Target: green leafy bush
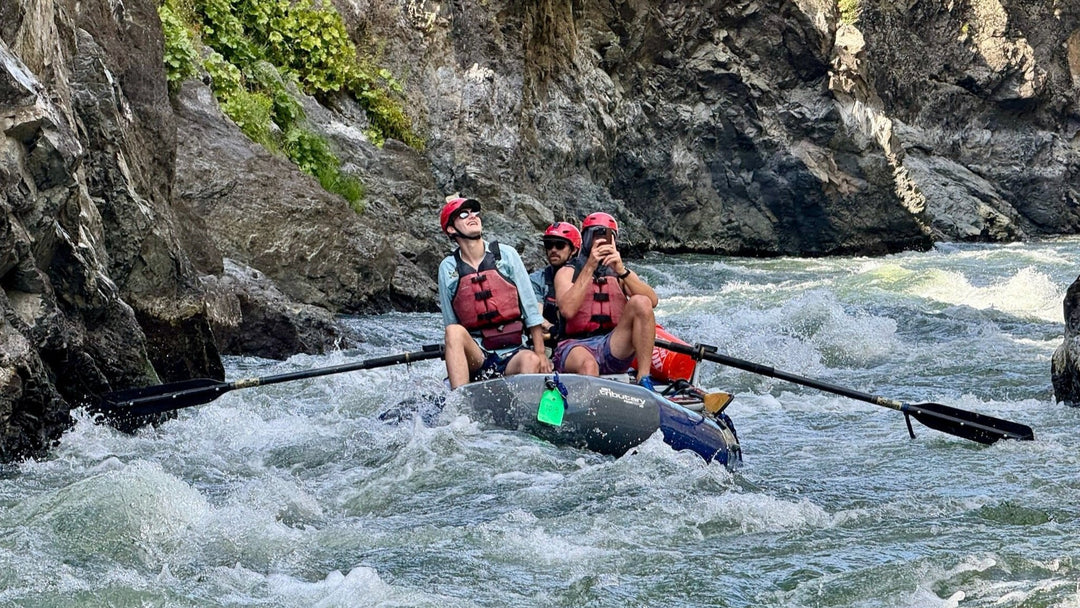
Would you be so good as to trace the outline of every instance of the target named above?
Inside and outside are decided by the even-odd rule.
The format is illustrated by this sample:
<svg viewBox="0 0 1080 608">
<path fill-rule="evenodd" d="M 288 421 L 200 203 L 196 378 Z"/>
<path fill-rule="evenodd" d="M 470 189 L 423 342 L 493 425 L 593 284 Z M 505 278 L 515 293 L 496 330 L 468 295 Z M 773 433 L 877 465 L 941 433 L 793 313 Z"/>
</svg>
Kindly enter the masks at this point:
<svg viewBox="0 0 1080 608">
<path fill-rule="evenodd" d="M 317 178 L 324 189 L 342 195 L 358 213 L 363 210 L 359 203 L 365 191 L 359 180 L 341 172 L 340 161 L 333 153 L 325 140 L 313 132 L 300 128 L 294 128 L 285 135 L 285 152 L 302 170 Z"/>
<path fill-rule="evenodd" d="M 250 139 L 270 149 L 276 148 L 276 142 L 272 137 L 273 128 L 272 123 L 273 100 L 264 93 L 260 92 L 253 92 L 241 88 L 222 102 L 222 109 Z"/>
<path fill-rule="evenodd" d="M 196 22 L 191 25 L 202 32 L 202 41 L 247 75 L 254 66 L 264 61 L 276 66 L 286 80 L 295 82 L 307 93 L 324 102 L 343 92 L 355 97 L 367 113 L 370 126 L 366 135 L 379 146 L 390 136 L 422 149 L 423 142 L 412 130 L 410 122 L 395 94 L 401 93 L 401 87 L 387 70 L 372 68 L 370 58 L 361 58 L 336 10 L 325 0 L 317 4 L 309 0 L 185 0 L 191 3 L 191 13 Z"/>
<path fill-rule="evenodd" d="M 841 22 L 853 25 L 858 22 L 861 15 L 861 0 L 838 0 L 838 6 Z"/>
<path fill-rule="evenodd" d="M 164 61 L 167 79 L 171 88 L 176 89 L 184 81 L 197 75 L 198 55 L 187 29 L 182 19 L 166 5 L 162 5 L 157 9 L 162 23 L 164 38 Z"/>
<path fill-rule="evenodd" d="M 343 195 L 359 213 L 364 190 L 360 180 L 341 171 L 341 163 L 324 139 L 300 126 L 305 118 L 299 101 L 288 91 L 294 86 L 326 103 L 341 94 L 351 95 L 362 105 L 369 119 L 368 137 L 378 146 L 391 136 L 419 149 L 423 147 L 423 140 L 415 134 L 399 99 L 402 88 L 389 71 L 374 67 L 371 58 L 361 57 L 351 40 L 339 14 L 327 0 L 164 0 L 160 12 L 166 32 L 166 63 L 171 84 L 196 75 L 198 41 L 208 47 L 201 65 L 210 76 L 212 88 L 222 108 L 251 139 L 272 150 L 282 152 L 306 172 L 317 178 L 326 189 Z"/>
</svg>

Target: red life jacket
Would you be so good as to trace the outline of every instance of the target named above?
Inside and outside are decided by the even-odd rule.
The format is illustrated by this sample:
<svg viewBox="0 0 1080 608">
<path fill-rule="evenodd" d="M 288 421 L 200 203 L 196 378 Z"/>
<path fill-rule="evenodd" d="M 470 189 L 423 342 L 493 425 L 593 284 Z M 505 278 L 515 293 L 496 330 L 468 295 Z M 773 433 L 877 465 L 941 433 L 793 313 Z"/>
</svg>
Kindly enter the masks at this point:
<svg viewBox="0 0 1080 608">
<path fill-rule="evenodd" d="M 614 329 L 620 319 L 627 300 L 617 278 L 605 266 L 599 275 L 592 277 L 589 290 L 576 314 L 565 322 L 565 335 L 572 338 L 585 337 L 606 333 Z M 579 259 L 571 262 L 574 266 L 574 280 L 576 281 L 581 271 L 584 261 Z"/>
<path fill-rule="evenodd" d="M 482 347 L 491 350 L 521 345 L 524 328 L 516 285 L 498 271 L 496 263 L 501 257 L 498 242 L 492 241 L 478 268 L 474 269 L 462 260 L 459 249 L 454 254 L 459 279 L 456 292 L 452 301 L 452 308 L 460 324 L 475 335 L 480 334 Z"/>
</svg>

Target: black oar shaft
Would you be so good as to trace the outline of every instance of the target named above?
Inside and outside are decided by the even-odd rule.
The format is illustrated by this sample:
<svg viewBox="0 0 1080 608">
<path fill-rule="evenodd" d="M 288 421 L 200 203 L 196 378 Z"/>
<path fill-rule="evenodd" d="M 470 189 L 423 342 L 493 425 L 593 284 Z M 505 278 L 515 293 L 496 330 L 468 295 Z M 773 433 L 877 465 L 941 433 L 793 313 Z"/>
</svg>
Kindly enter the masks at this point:
<svg viewBox="0 0 1080 608">
<path fill-rule="evenodd" d="M 657 339 L 656 345 L 668 350 L 689 355 L 699 360 L 707 360 L 753 373 L 783 380 L 842 395 L 851 398 L 865 401 L 898 410 L 902 407 L 902 403 L 889 400 L 859 391 L 804 377 L 789 373 L 767 366 L 735 358 L 716 352 L 710 347 L 699 345 L 695 347 Z"/>
<path fill-rule="evenodd" d="M 803 377 L 770 367 L 735 358 L 718 353 L 705 351 L 704 359 L 746 371 L 818 389 L 826 392 L 830 392 L 851 398 L 868 402 L 898 410 L 902 409 L 902 403 L 852 389 L 809 378 Z M 661 344 L 662 340 L 657 340 L 657 344 L 664 348 L 669 348 L 668 343 Z M 698 353 L 695 349 L 687 347 L 692 355 Z M 670 346 L 679 346 L 674 343 Z"/>
<path fill-rule="evenodd" d="M 368 359 L 358 362 L 323 368 L 241 379 L 230 382 L 216 382 L 208 379 L 190 380 L 105 395 L 100 404 L 93 406 L 90 410 L 103 414 L 107 417 L 143 417 L 210 402 L 225 393 L 235 389 L 248 388 L 322 376 L 439 358 L 443 356 L 444 350 L 442 344 L 425 346 L 423 350 Z"/>
<path fill-rule="evenodd" d="M 912 405 L 821 381 L 803 377 L 762 365 L 717 353 L 715 347 L 703 345 L 690 346 L 657 339 L 655 345 L 672 351 L 689 355 L 698 360 L 706 360 L 754 373 L 837 394 L 892 409 L 914 417 L 926 426 L 947 433 L 981 443 L 989 444 L 1001 439 L 1031 440 L 1035 437 L 1031 428 L 1021 424 L 947 406 L 931 403 Z"/>
<path fill-rule="evenodd" d="M 240 379 L 229 383 L 232 388 L 244 388 L 274 384 L 278 383 L 375 368 L 438 358 L 443 357 L 443 350 L 440 348 L 436 350 L 427 350 L 373 358 L 353 363 L 310 370 L 299 371 L 254 378 Z"/>
</svg>

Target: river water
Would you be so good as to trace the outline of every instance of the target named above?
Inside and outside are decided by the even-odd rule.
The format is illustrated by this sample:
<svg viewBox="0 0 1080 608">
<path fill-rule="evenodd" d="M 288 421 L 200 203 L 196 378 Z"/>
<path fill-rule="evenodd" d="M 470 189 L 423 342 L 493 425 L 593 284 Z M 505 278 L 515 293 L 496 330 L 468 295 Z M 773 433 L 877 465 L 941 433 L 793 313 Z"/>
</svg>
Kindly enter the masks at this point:
<svg viewBox="0 0 1080 608">
<path fill-rule="evenodd" d="M 431 426 L 418 421 L 392 426 L 378 420 L 378 413 L 413 394 L 441 390 L 443 370 L 439 360 L 234 391 L 131 437 L 81 418 L 46 458 L 5 468 L 0 476 L 0 606 L 740 606 L 1080 606 L 1080 411 L 1053 403 L 1049 358 L 1063 338 L 1063 293 L 1080 272 L 1080 239 L 1001 246 L 951 245 L 881 258 L 767 259 L 655 256 L 629 263 L 658 288 L 660 321 L 683 339 L 717 345 L 721 352 L 795 374 L 908 402 L 932 401 L 1033 426 L 1037 441 L 980 445 L 914 424 L 916 439 L 910 439 L 900 412 L 708 363 L 702 363 L 698 384 L 737 394 L 728 410 L 739 431 L 746 460 L 735 473 L 668 448 L 657 436 L 621 459 L 553 446 L 523 434 L 488 428 L 451 400 Z M 234 357 L 226 362 L 229 379 L 322 367 L 409 350 L 441 339 L 440 317 L 433 314 L 395 314 L 351 319 L 369 340 L 362 350 L 273 361 Z"/>
</svg>

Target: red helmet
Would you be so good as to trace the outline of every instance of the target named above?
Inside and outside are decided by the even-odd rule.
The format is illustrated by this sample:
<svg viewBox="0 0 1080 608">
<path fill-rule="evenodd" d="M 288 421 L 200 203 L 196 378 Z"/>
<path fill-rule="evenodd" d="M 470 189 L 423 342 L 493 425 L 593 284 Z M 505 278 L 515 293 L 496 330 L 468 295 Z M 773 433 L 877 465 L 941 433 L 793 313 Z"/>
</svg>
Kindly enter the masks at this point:
<svg viewBox="0 0 1080 608">
<path fill-rule="evenodd" d="M 608 228 L 617 233 L 618 231 L 618 226 L 616 220 L 609 214 L 601 212 L 597 212 L 589 215 L 585 218 L 582 224 L 582 231 L 592 227 L 603 227 Z"/>
<path fill-rule="evenodd" d="M 579 231 L 573 224 L 566 222 L 555 222 L 545 230 L 543 237 L 547 238 L 552 237 L 564 239 L 570 242 L 575 249 L 580 249 L 582 244 L 582 239 Z"/>
<path fill-rule="evenodd" d="M 449 226 L 453 223 L 454 217 L 462 208 L 478 211 L 481 209 L 480 204 L 477 200 L 473 199 L 458 197 L 448 199 L 440 213 L 440 224 L 441 228 L 445 233 Z"/>
</svg>

